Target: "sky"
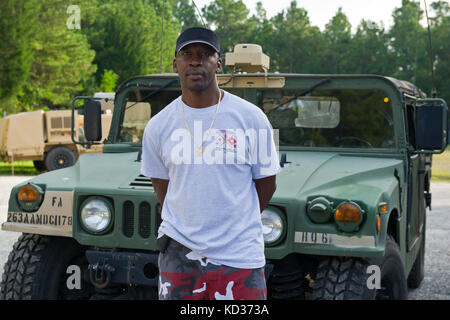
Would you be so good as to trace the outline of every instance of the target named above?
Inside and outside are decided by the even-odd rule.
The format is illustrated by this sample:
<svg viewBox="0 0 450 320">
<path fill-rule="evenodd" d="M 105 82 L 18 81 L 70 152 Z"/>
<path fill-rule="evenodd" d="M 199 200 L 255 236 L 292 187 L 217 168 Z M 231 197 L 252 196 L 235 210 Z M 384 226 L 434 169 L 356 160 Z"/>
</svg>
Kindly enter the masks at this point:
<svg viewBox="0 0 450 320">
<path fill-rule="evenodd" d="M 401 6 L 402 0 L 297 0 L 297 7 L 306 9 L 312 25 L 317 26 L 322 30 L 325 26 L 335 14 L 340 6 L 347 16 L 352 26 L 354 32 L 362 19 L 369 20 L 378 23 L 382 22 L 387 30 L 393 23 L 392 15 L 393 9 Z M 259 0 L 262 2 L 269 18 L 289 7 L 291 0 Z M 250 12 L 250 16 L 255 13 L 256 4 L 258 0 L 243 0 Z M 206 4 L 213 2 L 212 0 L 194 0 L 195 4 L 201 9 Z M 436 1 L 430 0 L 426 0 L 430 12 L 430 4 Z M 424 10 L 424 1 L 420 0 L 421 9 Z M 422 19 L 421 24 L 426 25 L 426 19 Z"/>
</svg>

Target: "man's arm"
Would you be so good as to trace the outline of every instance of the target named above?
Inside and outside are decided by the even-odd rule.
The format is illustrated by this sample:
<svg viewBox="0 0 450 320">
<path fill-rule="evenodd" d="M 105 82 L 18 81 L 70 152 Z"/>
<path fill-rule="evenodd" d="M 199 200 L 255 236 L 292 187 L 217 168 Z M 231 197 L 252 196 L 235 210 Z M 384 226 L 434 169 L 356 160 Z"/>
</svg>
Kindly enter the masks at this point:
<svg viewBox="0 0 450 320">
<path fill-rule="evenodd" d="M 161 210 L 163 210 L 162 209 L 167 191 L 169 180 L 162 179 L 156 178 L 151 178 L 152 184 L 156 193 L 158 200 L 159 201 Z"/>
<path fill-rule="evenodd" d="M 259 200 L 261 214 L 263 212 L 273 195 L 276 189 L 276 175 L 272 176 L 267 177 L 260 179 L 256 179 L 252 180 L 254 181 Z"/>
</svg>

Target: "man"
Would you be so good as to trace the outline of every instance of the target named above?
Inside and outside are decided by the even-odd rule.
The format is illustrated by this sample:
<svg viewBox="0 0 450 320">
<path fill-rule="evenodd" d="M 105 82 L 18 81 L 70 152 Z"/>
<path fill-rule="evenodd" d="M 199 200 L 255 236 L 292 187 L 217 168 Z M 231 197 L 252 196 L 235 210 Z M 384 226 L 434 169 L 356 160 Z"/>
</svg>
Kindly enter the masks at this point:
<svg viewBox="0 0 450 320">
<path fill-rule="evenodd" d="M 219 41 L 213 31 L 195 26 L 182 32 L 177 40 L 173 68 L 179 76 L 182 94 L 150 120 L 144 132 L 141 174 L 151 178 L 157 197 L 162 206 L 162 222 L 158 231 L 159 262 L 159 299 L 266 299 L 266 285 L 264 275 L 265 260 L 261 215 L 276 189 L 275 176 L 280 170 L 278 157 L 272 135 L 272 128 L 265 115 L 258 107 L 234 95 L 219 89 L 216 76 L 222 69 Z M 258 159 L 259 154 L 265 155 L 264 162 Z"/>
</svg>

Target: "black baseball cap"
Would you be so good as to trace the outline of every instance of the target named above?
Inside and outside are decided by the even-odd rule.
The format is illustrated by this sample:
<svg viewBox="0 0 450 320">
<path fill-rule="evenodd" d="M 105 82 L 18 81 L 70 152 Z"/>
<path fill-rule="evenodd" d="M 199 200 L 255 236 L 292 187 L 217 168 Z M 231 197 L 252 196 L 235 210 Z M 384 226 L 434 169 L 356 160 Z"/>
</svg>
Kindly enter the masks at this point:
<svg viewBox="0 0 450 320">
<path fill-rule="evenodd" d="M 220 44 L 218 39 L 215 33 L 208 29 L 201 27 L 192 27 L 183 31 L 179 36 L 177 40 L 176 45 L 175 55 L 184 47 L 190 44 L 195 43 L 203 43 L 208 45 L 212 47 L 216 52 L 220 54 Z"/>
</svg>

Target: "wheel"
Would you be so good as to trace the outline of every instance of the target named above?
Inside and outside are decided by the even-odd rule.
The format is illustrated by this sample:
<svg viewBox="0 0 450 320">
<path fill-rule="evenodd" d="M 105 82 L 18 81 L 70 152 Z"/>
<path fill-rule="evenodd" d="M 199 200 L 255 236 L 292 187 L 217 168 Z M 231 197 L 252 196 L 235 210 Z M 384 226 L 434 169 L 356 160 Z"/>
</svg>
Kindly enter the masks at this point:
<svg viewBox="0 0 450 320">
<path fill-rule="evenodd" d="M 67 167 L 72 166 L 76 161 L 76 157 L 73 151 L 66 147 L 55 147 L 48 152 L 45 158 L 45 164 L 46 168 L 50 171 Z"/>
<path fill-rule="evenodd" d="M 425 253 L 426 223 L 426 216 L 425 214 L 424 219 L 423 233 L 422 235 L 421 246 L 418 254 L 409 275 L 407 281 L 408 287 L 414 289 L 419 288 L 421 283 L 424 278 L 425 268 Z"/>
<path fill-rule="evenodd" d="M 340 257 L 331 257 L 324 260 L 319 264 L 313 288 L 313 299 L 318 300 L 400 300 L 407 299 L 407 288 L 404 270 L 398 246 L 392 238 L 388 235 L 386 242 L 385 256 L 379 259 L 375 259 L 367 260 L 358 258 Z M 375 265 L 379 266 L 381 275 L 381 289 L 368 289 L 367 280 L 373 274 L 367 270 L 370 265 Z"/>
<path fill-rule="evenodd" d="M 94 288 L 89 282 L 85 280 L 84 271 L 87 270 L 87 261 L 82 247 L 72 238 L 46 236 L 30 234 L 22 234 L 14 245 L 12 250 L 4 267 L 4 271 L 0 285 L 0 300 L 27 300 L 31 299 L 48 300 L 65 299 L 63 300 L 86 299 L 93 295 Z M 80 279 L 81 289 L 68 290 L 67 281 L 71 274 L 67 272 L 70 265 L 79 266 L 81 271 Z"/>
<path fill-rule="evenodd" d="M 46 170 L 46 169 L 44 161 L 36 160 L 33 161 L 34 166 L 37 171 L 41 171 Z"/>
<path fill-rule="evenodd" d="M 276 264 L 272 273 L 268 281 L 268 298 L 271 299 L 296 300 L 305 300 L 305 294 L 310 290 L 309 285 L 309 281 L 305 278 L 305 274 L 302 270 L 302 263 L 298 257 L 294 255 L 290 255 Z"/>
</svg>

